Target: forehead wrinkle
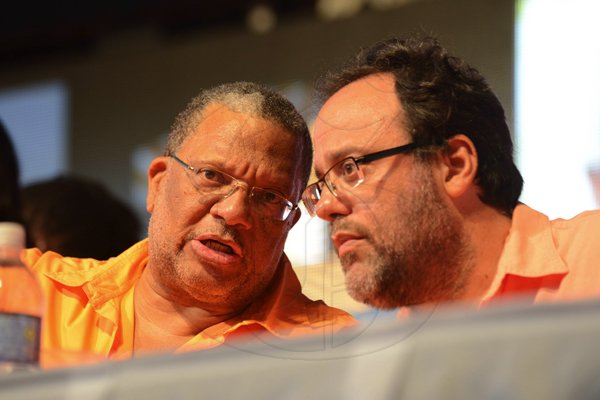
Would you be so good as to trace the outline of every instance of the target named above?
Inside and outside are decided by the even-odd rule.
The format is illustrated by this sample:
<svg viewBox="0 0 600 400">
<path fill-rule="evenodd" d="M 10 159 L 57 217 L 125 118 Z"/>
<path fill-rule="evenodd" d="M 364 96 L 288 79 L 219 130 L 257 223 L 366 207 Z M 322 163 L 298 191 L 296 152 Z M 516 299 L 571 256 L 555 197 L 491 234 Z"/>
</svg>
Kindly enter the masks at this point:
<svg viewBox="0 0 600 400">
<path fill-rule="evenodd" d="M 240 151 L 248 152 L 253 162 L 252 164 L 260 171 L 267 170 L 274 167 L 278 169 L 287 168 L 288 164 L 294 164 L 299 165 L 299 141 L 294 139 L 293 135 L 272 121 L 260 118 L 254 120 L 253 126 L 248 131 L 244 130 L 244 125 L 240 129 L 235 142 L 231 144 L 237 147 L 240 146 Z M 266 144 L 264 140 L 255 140 L 261 136 L 270 136 L 277 135 L 274 141 L 272 137 Z M 293 179 L 297 177 L 296 167 L 293 172 Z M 251 116 L 245 121 L 250 121 Z M 251 135 L 246 133 L 252 131 Z"/>
<path fill-rule="evenodd" d="M 261 117 L 248 115 L 238 130 L 235 140 L 231 145 L 240 148 L 240 151 L 246 152 L 250 155 L 251 163 L 246 164 L 246 168 L 238 171 L 243 175 L 251 169 L 256 169 L 258 179 L 266 179 L 270 181 L 276 177 L 283 171 L 288 171 L 292 174 L 291 179 L 286 179 L 284 185 L 277 177 L 277 182 L 273 181 L 272 184 L 259 186 L 265 189 L 273 190 L 287 196 L 293 195 L 300 175 L 300 167 L 299 156 L 301 151 L 300 146 L 300 141 L 295 138 L 292 133 L 286 130 L 275 122 Z M 276 135 L 276 139 L 266 142 L 255 139 L 261 136 Z M 248 130 L 243 128 L 251 126 Z M 273 169 L 277 169 L 275 175 Z"/>
<path fill-rule="evenodd" d="M 373 152 L 400 145 L 406 142 L 406 129 L 405 112 L 395 89 L 395 80 L 392 74 L 374 74 L 353 82 L 343 87 L 331 96 L 324 104 L 317 116 L 313 138 L 315 145 L 315 176 L 319 179 L 336 163 L 349 156 L 359 157 Z"/>
<path fill-rule="evenodd" d="M 330 108 L 332 107 L 331 104 L 328 108 L 327 105 L 317 116 L 318 123 L 326 127 L 319 130 L 323 130 L 322 134 L 325 134 L 333 130 L 358 131 L 368 129 L 373 126 L 383 123 L 386 119 L 384 115 L 368 120 L 362 119 L 361 123 L 354 118 L 347 118 L 348 115 L 354 116 L 359 114 L 343 106 L 338 109 L 330 119 L 326 117 L 331 113 Z"/>
<path fill-rule="evenodd" d="M 328 124 L 326 129 L 319 129 L 318 135 L 318 140 L 315 140 L 315 145 L 328 135 L 332 134 L 339 135 L 342 131 L 347 135 L 360 135 L 366 139 L 359 147 L 358 143 L 351 147 L 356 147 L 355 151 L 363 151 L 370 148 L 372 142 L 376 140 L 381 135 L 379 134 L 386 131 L 385 127 L 390 124 L 386 124 L 386 119 L 382 117 L 371 121 L 360 126 L 349 127 L 345 127 L 330 125 Z M 328 159 L 333 160 L 337 160 L 341 155 L 342 151 L 338 149 L 339 150 L 334 150 L 329 154 Z M 322 122 L 326 124 L 328 122 Z"/>
<path fill-rule="evenodd" d="M 319 121 L 330 129 L 341 129 L 350 131 L 354 130 L 367 129 L 378 123 L 384 125 L 393 123 L 393 121 L 400 122 L 403 127 L 404 118 L 404 111 L 401 100 L 396 92 L 394 75 L 387 73 L 379 73 L 364 77 L 345 86 L 330 97 L 323 106 L 317 117 Z"/>
<path fill-rule="evenodd" d="M 318 116 L 324 124 L 332 128 L 352 130 L 359 129 L 367 129 L 370 125 L 375 124 L 381 120 L 390 120 L 390 110 L 401 105 L 395 87 L 395 80 L 392 74 L 374 74 L 350 83 L 331 96 L 325 103 Z M 368 116 L 372 117 L 370 122 Z"/>
</svg>

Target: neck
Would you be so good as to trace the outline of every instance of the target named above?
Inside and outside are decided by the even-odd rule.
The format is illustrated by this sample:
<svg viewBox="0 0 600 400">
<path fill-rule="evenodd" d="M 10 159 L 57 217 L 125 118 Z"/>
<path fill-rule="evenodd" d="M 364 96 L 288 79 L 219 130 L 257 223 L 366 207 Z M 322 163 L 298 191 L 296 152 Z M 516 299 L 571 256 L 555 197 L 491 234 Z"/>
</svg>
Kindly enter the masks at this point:
<svg viewBox="0 0 600 400">
<path fill-rule="evenodd" d="M 454 205 L 463 221 L 471 252 L 471 265 L 468 270 L 463 292 L 458 300 L 463 300 L 468 302 L 481 300 L 491 285 L 498 271 L 498 264 L 504 248 L 505 241 L 509 233 L 511 225 L 511 219 L 494 208 L 481 202 L 475 187 L 459 199 L 455 199 Z"/>
<path fill-rule="evenodd" d="M 511 219 L 493 208 L 483 204 L 465 215 L 465 225 L 469 234 L 473 250 L 473 269 L 465 289 L 463 300 L 480 300 L 485 294 L 491 285 L 498 271 L 498 265 L 511 225 Z"/>
<path fill-rule="evenodd" d="M 207 328 L 232 317 L 233 313 L 221 313 L 212 311 L 200 305 L 190 305 L 190 301 L 182 302 L 167 293 L 156 281 L 152 275 L 150 268 L 145 268 L 136 286 L 134 293 L 134 353 L 162 350 L 166 351 L 176 349 Z"/>
</svg>

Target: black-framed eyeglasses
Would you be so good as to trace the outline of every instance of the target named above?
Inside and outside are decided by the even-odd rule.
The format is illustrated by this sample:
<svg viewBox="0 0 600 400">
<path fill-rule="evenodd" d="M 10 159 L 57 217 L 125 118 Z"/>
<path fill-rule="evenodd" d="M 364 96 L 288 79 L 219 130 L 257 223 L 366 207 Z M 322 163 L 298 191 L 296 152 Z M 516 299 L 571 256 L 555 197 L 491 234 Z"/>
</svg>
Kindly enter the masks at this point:
<svg viewBox="0 0 600 400">
<path fill-rule="evenodd" d="M 185 168 L 191 180 L 193 185 L 202 196 L 218 196 L 222 198 L 226 198 L 230 196 L 239 188 L 243 188 L 247 190 L 254 211 L 264 216 L 267 216 L 280 221 L 285 221 L 288 217 L 298 206 L 287 199 L 280 194 L 270 190 L 250 185 L 224 172 L 208 166 L 193 167 L 179 158 L 176 154 L 167 154 Z"/>
<path fill-rule="evenodd" d="M 302 196 L 302 200 L 310 216 L 316 216 L 317 204 L 320 200 L 324 185 L 328 188 L 333 195 L 337 197 L 339 189 L 349 190 L 358 186 L 364 181 L 364 175 L 359 166 L 373 161 L 400 154 L 407 153 L 419 148 L 429 146 L 423 144 L 409 143 L 404 145 L 368 154 L 358 157 L 347 157 L 333 165 L 318 181 L 306 187 Z"/>
</svg>

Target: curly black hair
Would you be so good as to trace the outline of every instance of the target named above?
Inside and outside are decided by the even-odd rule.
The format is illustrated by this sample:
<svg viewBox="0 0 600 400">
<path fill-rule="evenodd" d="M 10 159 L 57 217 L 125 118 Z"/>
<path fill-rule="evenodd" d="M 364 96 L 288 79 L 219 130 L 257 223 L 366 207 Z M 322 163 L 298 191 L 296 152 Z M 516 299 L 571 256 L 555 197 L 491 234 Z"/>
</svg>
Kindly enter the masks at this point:
<svg viewBox="0 0 600 400">
<path fill-rule="evenodd" d="M 344 86 L 369 75 L 379 73 L 392 73 L 395 78 L 395 89 L 408 121 L 406 128 L 416 143 L 442 145 L 451 137 L 457 134 L 464 134 L 472 140 L 477 150 L 478 166 L 476 181 L 481 190 L 480 197 L 483 202 L 510 216 L 518 202 L 524 181 L 513 160 L 513 143 L 502 106 L 483 76 L 475 69 L 459 58 L 449 55 L 435 37 L 416 37 L 398 38 L 394 37 L 380 42 L 361 51 L 341 69 L 328 73 L 316 84 L 319 97 L 323 102 Z"/>
</svg>

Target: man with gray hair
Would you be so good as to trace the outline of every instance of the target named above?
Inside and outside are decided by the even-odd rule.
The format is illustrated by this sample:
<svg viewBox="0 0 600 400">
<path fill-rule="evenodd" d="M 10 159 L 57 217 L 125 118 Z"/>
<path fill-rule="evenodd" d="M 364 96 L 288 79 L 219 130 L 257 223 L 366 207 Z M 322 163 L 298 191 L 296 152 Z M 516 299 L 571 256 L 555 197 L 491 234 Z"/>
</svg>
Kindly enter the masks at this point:
<svg viewBox="0 0 600 400">
<path fill-rule="evenodd" d="M 283 250 L 287 233 L 301 216 L 297 205 L 310 173 L 312 146 L 306 124 L 291 103 L 275 92 L 255 83 L 232 83 L 201 92 L 177 117 L 170 133 L 165 154 L 153 160 L 149 167 L 147 209 L 151 214 L 148 237 L 116 257 L 104 262 L 67 258 L 33 249 L 27 251 L 26 261 L 38 272 L 48 300 L 41 345 L 52 353 L 53 349 L 92 353 L 105 358 L 123 358 L 154 351 L 189 351 L 215 347 L 243 334 L 263 332 L 283 339 L 354 325 L 354 320 L 347 313 L 306 298 Z M 57 361 L 42 352 L 42 363 L 48 367 Z"/>
</svg>

